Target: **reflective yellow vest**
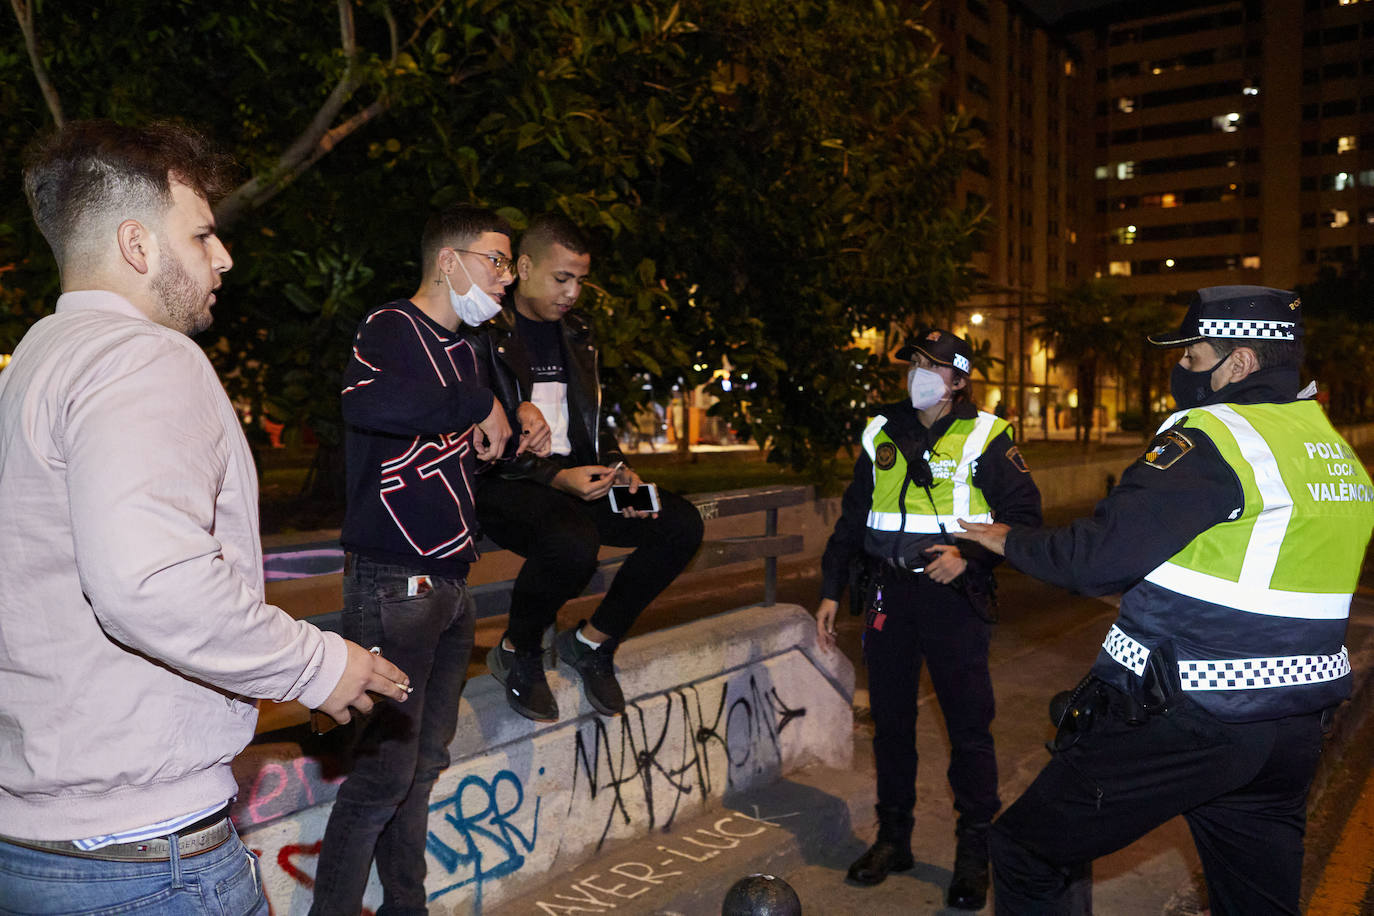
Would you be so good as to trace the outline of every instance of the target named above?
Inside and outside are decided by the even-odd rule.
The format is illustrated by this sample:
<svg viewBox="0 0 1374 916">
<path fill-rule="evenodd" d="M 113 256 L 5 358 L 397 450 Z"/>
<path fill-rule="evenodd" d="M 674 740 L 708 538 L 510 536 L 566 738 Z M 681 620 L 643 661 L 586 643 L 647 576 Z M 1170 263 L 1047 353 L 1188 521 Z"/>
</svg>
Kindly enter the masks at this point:
<svg viewBox="0 0 1374 916">
<path fill-rule="evenodd" d="M 982 522 L 992 521 L 991 509 L 983 493 L 971 482 L 975 463 L 996 436 L 1010 428 L 1007 422 L 983 411 L 973 418 L 955 420 L 934 446 L 922 456 L 930 469 L 932 480 L 928 489 L 912 482 L 905 456 L 883 429 L 889 418 L 880 415 L 870 420 L 862 436 L 863 447 L 873 465 L 874 485 L 865 538 L 865 551 L 878 558 L 891 559 L 911 569 L 924 567 L 926 547 L 943 542 L 943 533 L 960 533 L 959 518 Z"/>
<path fill-rule="evenodd" d="M 1160 428 L 1195 428 L 1206 434 L 1238 477 L 1245 501 L 1239 516 L 1211 527 L 1145 576 L 1145 581 L 1176 595 L 1174 599 L 1145 601 L 1128 591 L 1103 648 L 1107 656 L 1141 676 L 1153 645 L 1166 638 L 1174 644 L 1181 687 L 1205 707 L 1230 719 L 1286 715 L 1330 706 L 1348 694 L 1349 658 L 1343 641 L 1348 610 L 1374 523 L 1374 486 L 1363 466 L 1314 401 L 1281 404 L 1217 404 L 1177 413 Z"/>
</svg>

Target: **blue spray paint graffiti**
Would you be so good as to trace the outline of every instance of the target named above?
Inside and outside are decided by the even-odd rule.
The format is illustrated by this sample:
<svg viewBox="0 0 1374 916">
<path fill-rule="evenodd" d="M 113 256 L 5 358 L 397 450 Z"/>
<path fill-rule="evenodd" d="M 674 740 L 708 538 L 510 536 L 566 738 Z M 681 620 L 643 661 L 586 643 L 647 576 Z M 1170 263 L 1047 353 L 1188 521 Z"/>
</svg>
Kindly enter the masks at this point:
<svg viewBox="0 0 1374 916">
<path fill-rule="evenodd" d="M 461 870 L 470 870 L 463 879 L 429 894 L 430 901 L 470 885 L 474 888 L 473 912 L 481 913 L 483 884 L 520 871 L 525 863 L 525 854 L 533 850 L 538 836 L 540 800 L 537 796 L 528 835 L 511 821 L 520 811 L 524 801 L 524 790 L 520 779 L 510 770 L 501 770 L 489 783 L 479 775 L 469 775 L 462 780 L 453 794 L 445 799 L 431 803 L 430 811 L 444 811 L 444 821 L 456 831 L 457 837 L 451 841 L 441 838 L 431 829 L 427 839 L 427 851 L 453 876 Z"/>
</svg>

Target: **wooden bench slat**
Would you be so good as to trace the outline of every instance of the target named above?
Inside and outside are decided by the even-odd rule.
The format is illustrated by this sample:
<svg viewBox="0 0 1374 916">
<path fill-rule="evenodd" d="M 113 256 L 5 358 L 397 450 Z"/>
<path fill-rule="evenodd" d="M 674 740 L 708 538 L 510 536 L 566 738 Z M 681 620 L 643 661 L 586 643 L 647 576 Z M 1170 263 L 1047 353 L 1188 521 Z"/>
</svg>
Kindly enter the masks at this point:
<svg viewBox="0 0 1374 916">
<path fill-rule="evenodd" d="M 813 500 L 813 486 L 787 485 L 758 488 L 748 488 L 707 493 L 691 494 L 685 498 L 695 505 L 705 520 L 744 514 L 806 503 Z"/>
<path fill-rule="evenodd" d="M 697 555 L 689 566 L 687 570 L 703 570 L 739 562 L 758 560 L 799 553 L 803 550 L 804 538 L 800 533 L 783 535 L 728 538 L 703 542 Z"/>
</svg>

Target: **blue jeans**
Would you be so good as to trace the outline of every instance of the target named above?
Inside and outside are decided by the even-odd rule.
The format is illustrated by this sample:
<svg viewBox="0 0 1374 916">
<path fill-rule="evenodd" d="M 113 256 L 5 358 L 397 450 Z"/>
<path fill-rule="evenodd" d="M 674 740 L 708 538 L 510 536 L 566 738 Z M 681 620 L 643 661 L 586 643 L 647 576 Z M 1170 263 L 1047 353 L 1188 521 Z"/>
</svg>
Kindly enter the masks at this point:
<svg viewBox="0 0 1374 916">
<path fill-rule="evenodd" d="M 406 594 L 415 570 L 351 555 L 345 571 L 342 635 L 365 647 L 380 646 L 384 656 L 409 675 L 413 692 L 404 703 L 381 702 L 358 728 L 352 770 L 340 788 L 326 829 L 317 870 L 312 915 L 358 914 L 374 855 L 385 898 L 377 916 L 422 916 L 428 911 L 424 884 L 429 795 L 438 775 L 450 764 L 448 746 L 456 731 L 458 708 L 474 638 L 475 610 L 464 580 L 429 575 L 429 591 L 412 596 Z"/>
<path fill-rule="evenodd" d="M 117 862 L 80 858 L 0 842 L 0 914 L 95 916 L 106 914 L 143 914 L 167 916 L 268 916 L 268 905 L 262 889 L 258 861 L 234 833 L 221 847 L 184 859 L 174 850 L 170 861 Z"/>
</svg>

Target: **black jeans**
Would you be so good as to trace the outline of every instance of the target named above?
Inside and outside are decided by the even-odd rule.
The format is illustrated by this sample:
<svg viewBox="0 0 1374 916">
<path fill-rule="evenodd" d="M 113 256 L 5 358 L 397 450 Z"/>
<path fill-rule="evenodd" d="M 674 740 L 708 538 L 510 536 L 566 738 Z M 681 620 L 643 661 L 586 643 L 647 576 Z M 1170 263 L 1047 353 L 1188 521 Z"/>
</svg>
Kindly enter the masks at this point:
<svg viewBox="0 0 1374 916">
<path fill-rule="evenodd" d="M 383 655 L 409 675 L 413 692 L 404 703 L 382 701 L 359 727 L 352 769 L 339 790 L 327 825 L 317 869 L 312 915 L 358 914 L 374 855 L 385 898 L 377 916 L 418 916 L 428 911 L 424 887 L 430 792 L 439 774 L 450 762 L 448 746 L 456 731 L 458 709 L 474 635 L 475 611 L 464 580 L 429 576 L 430 590 L 409 596 L 408 582 L 417 571 L 353 556 L 345 572 L 342 634 L 365 647 L 381 646 Z"/>
<path fill-rule="evenodd" d="M 602 544 L 635 548 L 620 568 L 590 624 L 613 637 L 622 638 L 649 603 L 687 566 L 702 540 L 703 524 L 698 509 L 677 495 L 659 490 L 661 509 L 658 518 L 626 518 L 611 510 L 607 497 L 588 502 L 530 480 L 480 476 L 476 492 L 477 517 L 484 533 L 503 547 L 526 558 L 513 588 L 508 625 L 509 638 L 517 650 L 532 651 L 539 647 L 543 631 L 553 623 L 562 604 L 581 593 L 597 568 L 597 555 Z"/>
<path fill-rule="evenodd" d="M 1091 860 L 1124 847 L 1178 814 L 1186 818 L 1203 864 L 1214 916 L 1298 915 L 1306 799 L 1322 743 L 1321 713 L 1253 723 L 1222 723 L 1185 697 L 1167 712 L 1140 717 L 1123 694 L 1103 685 L 1108 702 L 1087 731 L 1054 756 L 1027 790 L 994 824 L 991 841 L 998 915 L 1063 914 L 1079 910 L 1069 886 Z"/>
<path fill-rule="evenodd" d="M 922 662 L 927 663 L 952 747 L 947 775 L 961 823 L 988 823 L 999 809 L 997 765 L 990 727 L 996 710 L 988 666 L 989 628 L 958 589 L 933 582 L 927 575 L 883 570 L 883 618 L 880 629 L 870 613 L 864 633 L 864 657 L 868 670 L 871 708 L 875 726 L 874 744 L 878 805 L 908 810 L 915 804 L 917 759 L 916 740 L 917 702 Z"/>
</svg>

